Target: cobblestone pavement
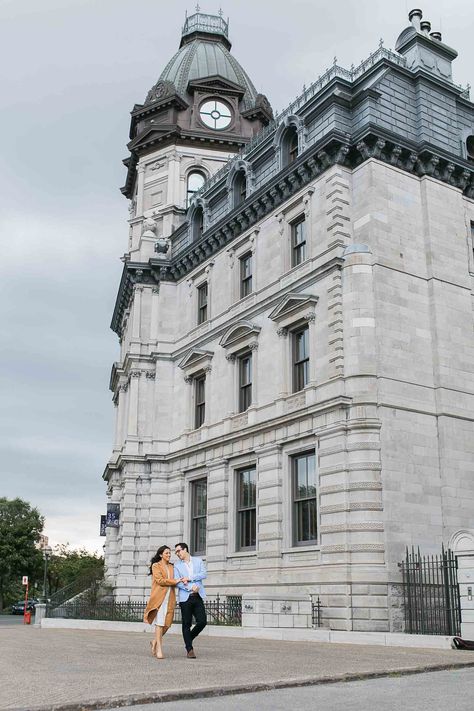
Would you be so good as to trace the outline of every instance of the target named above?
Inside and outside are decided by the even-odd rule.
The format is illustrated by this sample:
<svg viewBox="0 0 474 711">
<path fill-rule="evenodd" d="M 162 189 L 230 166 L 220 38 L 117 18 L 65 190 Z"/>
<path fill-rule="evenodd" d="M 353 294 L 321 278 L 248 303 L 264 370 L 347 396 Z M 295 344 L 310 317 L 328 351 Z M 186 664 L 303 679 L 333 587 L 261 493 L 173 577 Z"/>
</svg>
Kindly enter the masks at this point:
<svg viewBox="0 0 474 711">
<path fill-rule="evenodd" d="M 66 709 L 70 711 L 112 707 L 126 704 L 172 699 L 187 694 L 194 698 L 206 692 L 217 694 L 237 688 L 250 691 L 282 685 L 295 685 L 332 679 L 344 679 L 367 675 L 415 672 L 442 667 L 474 665 L 474 653 L 449 650 L 435 650 L 305 642 L 283 642 L 255 639 L 204 637 L 196 643 L 197 660 L 188 660 L 185 656 L 182 641 L 177 634 L 165 639 L 166 660 L 157 660 L 151 657 L 149 643 L 152 636 L 143 633 L 94 631 L 65 629 L 42 629 L 20 626 L 0 628 L 0 709 Z"/>
</svg>

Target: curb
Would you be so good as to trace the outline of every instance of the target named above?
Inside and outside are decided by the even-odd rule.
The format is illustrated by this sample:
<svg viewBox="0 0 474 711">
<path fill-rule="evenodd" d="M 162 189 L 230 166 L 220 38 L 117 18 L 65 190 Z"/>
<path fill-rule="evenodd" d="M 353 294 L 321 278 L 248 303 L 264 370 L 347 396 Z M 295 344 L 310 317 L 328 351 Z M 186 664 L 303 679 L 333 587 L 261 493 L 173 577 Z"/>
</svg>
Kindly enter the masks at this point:
<svg viewBox="0 0 474 711">
<path fill-rule="evenodd" d="M 10 707 L 9 711 L 91 711 L 150 704 L 192 699 L 218 697 L 278 689 L 331 684 L 335 683 L 356 681 L 386 677 L 394 677 L 474 667 L 474 661 L 469 662 L 449 663 L 413 668 L 403 668 L 391 671 L 349 673 L 338 675 L 322 677 L 310 677 L 229 686 L 223 688 L 211 687 L 192 690 L 182 690 L 146 693 L 73 703 L 46 705 L 48 706 Z"/>
</svg>

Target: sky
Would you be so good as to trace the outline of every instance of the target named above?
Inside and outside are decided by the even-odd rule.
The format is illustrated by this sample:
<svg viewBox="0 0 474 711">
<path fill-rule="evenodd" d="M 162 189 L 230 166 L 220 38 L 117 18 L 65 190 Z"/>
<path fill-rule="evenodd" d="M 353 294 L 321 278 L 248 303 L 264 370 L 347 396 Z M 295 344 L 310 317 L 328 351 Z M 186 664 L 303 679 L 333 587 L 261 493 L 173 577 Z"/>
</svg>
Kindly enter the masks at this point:
<svg viewBox="0 0 474 711">
<path fill-rule="evenodd" d="M 99 538 L 99 518 L 107 506 L 102 473 L 112 449 L 114 410 L 108 388 L 111 364 L 119 357 L 117 337 L 109 328 L 127 242 L 128 203 L 118 190 L 124 184 L 130 109 L 142 101 L 178 47 L 185 11 L 192 15 L 196 3 L 164 0 L 0 0 L 1 129 L 0 179 L 0 496 L 21 497 L 37 507 L 46 518 L 45 531 L 52 545 L 64 543 L 101 552 L 104 539 Z M 229 17 L 232 51 L 262 93 L 267 95 L 274 109 L 281 111 L 337 57 L 340 66 L 356 65 L 378 47 L 380 37 L 392 49 L 399 33 L 408 25 L 407 12 L 413 7 L 404 0 L 341 0 L 337 4 L 319 0 L 221 0 L 224 17 Z M 454 66 L 454 82 L 464 85 L 474 80 L 471 1 L 465 0 L 420 0 L 424 15 L 443 36 L 443 41 L 460 52 Z M 219 1 L 200 0 L 202 12 L 218 13 Z"/>
</svg>

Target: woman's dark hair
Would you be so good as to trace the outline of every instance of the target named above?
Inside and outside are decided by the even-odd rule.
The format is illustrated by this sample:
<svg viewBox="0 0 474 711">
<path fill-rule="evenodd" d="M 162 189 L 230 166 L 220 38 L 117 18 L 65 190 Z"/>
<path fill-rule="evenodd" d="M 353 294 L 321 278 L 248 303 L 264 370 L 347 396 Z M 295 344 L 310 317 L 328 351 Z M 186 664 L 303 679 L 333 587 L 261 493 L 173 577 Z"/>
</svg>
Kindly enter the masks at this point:
<svg viewBox="0 0 474 711">
<path fill-rule="evenodd" d="M 171 550 L 169 546 L 165 545 L 161 545 L 158 549 L 156 553 L 152 558 L 150 562 L 149 574 L 151 575 L 152 573 L 152 568 L 153 564 L 158 562 L 162 560 L 162 556 L 165 550 Z"/>
</svg>

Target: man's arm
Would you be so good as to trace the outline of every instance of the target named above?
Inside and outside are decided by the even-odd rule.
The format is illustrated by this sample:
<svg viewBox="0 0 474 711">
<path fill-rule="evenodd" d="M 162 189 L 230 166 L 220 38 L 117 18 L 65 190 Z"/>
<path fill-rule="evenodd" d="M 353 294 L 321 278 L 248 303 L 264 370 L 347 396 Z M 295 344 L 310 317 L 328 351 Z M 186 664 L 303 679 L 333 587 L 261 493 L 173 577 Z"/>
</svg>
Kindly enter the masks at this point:
<svg viewBox="0 0 474 711">
<path fill-rule="evenodd" d="M 175 579 L 184 578 L 184 577 L 181 573 L 177 564 L 175 564 L 174 567 L 174 575 Z M 190 586 L 185 584 L 182 582 L 178 582 L 176 587 L 177 587 L 185 591 L 189 591 L 190 590 Z"/>
</svg>

